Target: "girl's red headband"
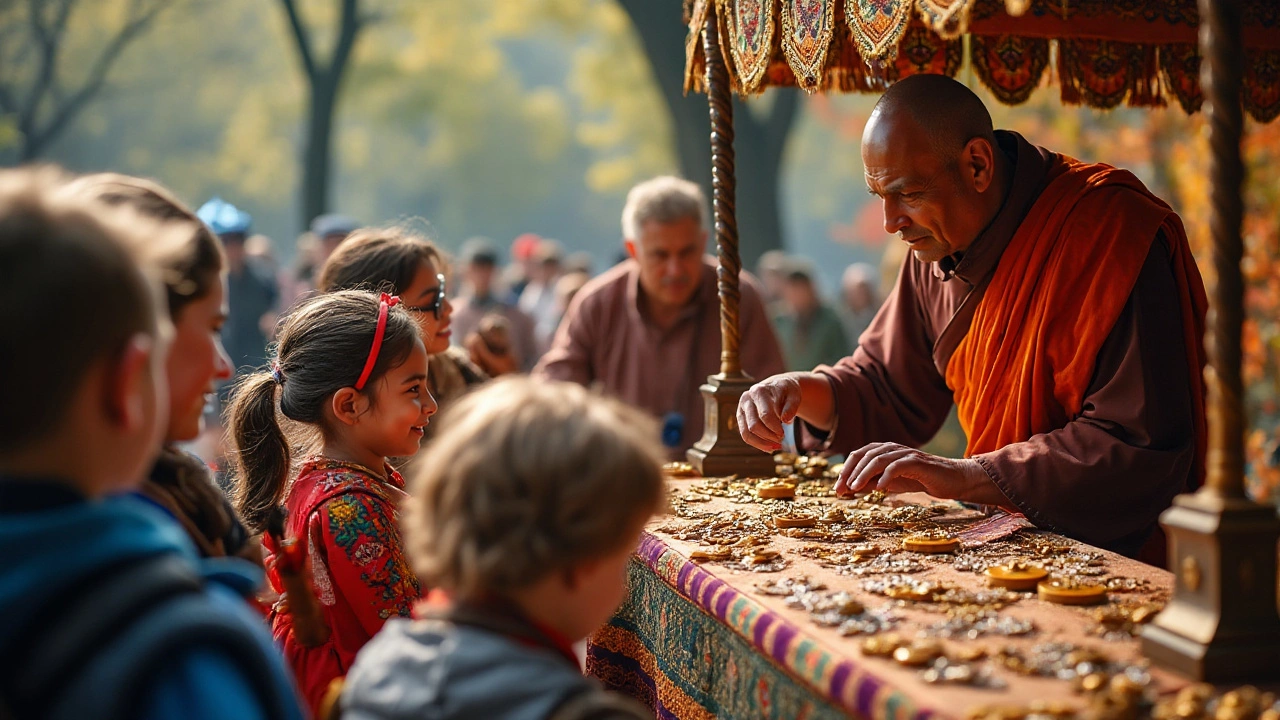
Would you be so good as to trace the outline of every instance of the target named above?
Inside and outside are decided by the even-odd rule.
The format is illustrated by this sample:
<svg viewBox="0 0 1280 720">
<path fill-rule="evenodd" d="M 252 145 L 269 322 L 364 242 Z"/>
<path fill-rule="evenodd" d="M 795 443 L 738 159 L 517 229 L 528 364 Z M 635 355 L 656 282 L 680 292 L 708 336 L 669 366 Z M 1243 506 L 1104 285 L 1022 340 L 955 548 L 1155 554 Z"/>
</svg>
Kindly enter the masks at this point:
<svg viewBox="0 0 1280 720">
<path fill-rule="evenodd" d="M 375 366 L 384 338 L 388 314 L 390 309 L 400 303 L 400 298 L 383 292 L 380 297 L 377 325 L 369 354 L 361 374 L 354 387 L 357 390 L 362 390 L 366 384 Z"/>
</svg>

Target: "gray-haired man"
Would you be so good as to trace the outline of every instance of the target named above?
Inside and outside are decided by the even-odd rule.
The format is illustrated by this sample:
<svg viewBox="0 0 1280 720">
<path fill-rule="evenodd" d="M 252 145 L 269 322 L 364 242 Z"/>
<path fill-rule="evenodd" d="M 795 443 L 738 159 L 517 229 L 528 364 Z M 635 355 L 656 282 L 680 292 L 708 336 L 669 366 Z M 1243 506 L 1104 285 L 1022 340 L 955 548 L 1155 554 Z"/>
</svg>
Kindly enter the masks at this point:
<svg viewBox="0 0 1280 720">
<path fill-rule="evenodd" d="M 534 375 L 588 385 L 598 384 L 607 392 L 656 415 L 663 423 L 663 436 L 674 457 L 683 458 L 684 452 L 702 436 L 705 409 L 698 389 L 708 376 L 719 371 L 720 335 L 715 261 L 706 255 L 705 198 L 696 184 L 674 177 L 660 177 L 639 184 L 630 191 L 621 222 L 629 259 L 594 279 L 577 294 L 560 325 L 551 347 L 534 370 Z M 740 314 L 741 360 L 744 371 L 760 379 L 781 371 L 784 361 L 766 314 L 754 278 L 742 272 Z"/>
</svg>

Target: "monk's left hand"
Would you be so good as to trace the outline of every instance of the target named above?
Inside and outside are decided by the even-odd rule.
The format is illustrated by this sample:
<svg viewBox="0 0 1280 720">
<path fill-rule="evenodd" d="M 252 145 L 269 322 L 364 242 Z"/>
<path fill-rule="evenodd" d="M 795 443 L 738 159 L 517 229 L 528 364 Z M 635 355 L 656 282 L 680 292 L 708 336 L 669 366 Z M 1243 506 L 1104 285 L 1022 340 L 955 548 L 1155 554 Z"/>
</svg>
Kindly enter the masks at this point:
<svg viewBox="0 0 1280 720">
<path fill-rule="evenodd" d="M 943 458 L 926 453 L 920 450 L 892 443 L 875 443 L 849 454 L 835 488 L 837 495 L 844 496 L 877 489 L 888 493 L 911 492 L 925 492 L 937 498 L 978 500 L 977 496 L 988 496 L 995 487 L 983 468 L 975 460 Z"/>
</svg>

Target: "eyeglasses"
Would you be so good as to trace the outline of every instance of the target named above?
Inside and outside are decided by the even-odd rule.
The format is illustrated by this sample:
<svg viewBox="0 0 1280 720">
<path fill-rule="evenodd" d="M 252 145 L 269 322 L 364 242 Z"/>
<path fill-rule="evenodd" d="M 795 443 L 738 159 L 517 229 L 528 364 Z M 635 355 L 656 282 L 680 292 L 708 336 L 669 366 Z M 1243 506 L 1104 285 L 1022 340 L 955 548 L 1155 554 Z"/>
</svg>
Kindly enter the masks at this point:
<svg viewBox="0 0 1280 720">
<path fill-rule="evenodd" d="M 446 297 L 445 276 L 442 274 L 437 274 L 438 286 L 435 290 L 435 295 L 432 301 L 427 304 L 416 306 L 405 306 L 406 309 L 414 312 L 425 313 L 429 312 L 433 314 L 436 320 L 441 319 L 443 308 L 443 303 Z"/>
</svg>

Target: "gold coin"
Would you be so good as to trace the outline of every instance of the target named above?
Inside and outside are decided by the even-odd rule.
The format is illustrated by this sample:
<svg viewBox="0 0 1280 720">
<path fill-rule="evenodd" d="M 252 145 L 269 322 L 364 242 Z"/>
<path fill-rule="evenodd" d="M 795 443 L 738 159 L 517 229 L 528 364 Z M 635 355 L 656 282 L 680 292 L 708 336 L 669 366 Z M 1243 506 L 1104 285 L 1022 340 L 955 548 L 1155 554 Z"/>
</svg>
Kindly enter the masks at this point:
<svg viewBox="0 0 1280 720">
<path fill-rule="evenodd" d="M 911 535 L 904 538 L 902 545 L 904 550 L 923 553 L 943 553 L 952 552 L 959 547 L 960 541 L 954 538 L 940 537 L 933 537 L 926 535 Z"/>
<path fill-rule="evenodd" d="M 1056 580 L 1046 580 L 1038 583 L 1038 595 L 1041 600 L 1057 604 L 1072 605 L 1090 605 L 1105 602 L 1106 598 L 1105 586 L 1067 583 Z"/>
<path fill-rule="evenodd" d="M 794 499 L 796 492 L 796 484 L 785 482 L 765 482 L 757 485 L 756 490 L 756 495 L 762 499 Z"/>
<path fill-rule="evenodd" d="M 774 517 L 774 526 L 780 529 L 795 528 L 814 527 L 817 523 L 817 518 L 812 515 L 780 515 Z"/>
<path fill-rule="evenodd" d="M 1041 568 L 1033 566 L 1016 567 L 1012 565 L 1005 566 L 991 566 L 985 571 L 989 586 L 1021 591 L 1028 591 L 1036 589 L 1037 584 L 1048 576 L 1048 572 Z"/>
</svg>

